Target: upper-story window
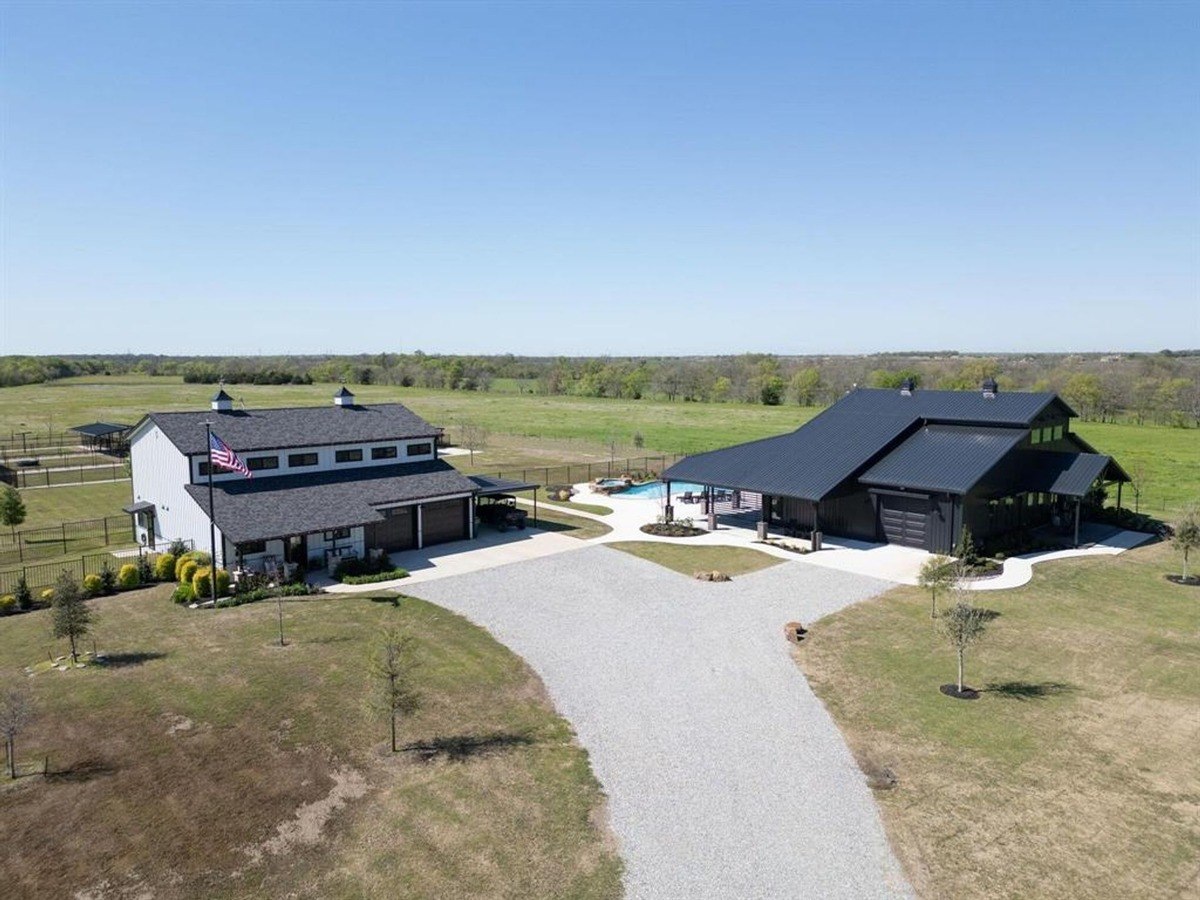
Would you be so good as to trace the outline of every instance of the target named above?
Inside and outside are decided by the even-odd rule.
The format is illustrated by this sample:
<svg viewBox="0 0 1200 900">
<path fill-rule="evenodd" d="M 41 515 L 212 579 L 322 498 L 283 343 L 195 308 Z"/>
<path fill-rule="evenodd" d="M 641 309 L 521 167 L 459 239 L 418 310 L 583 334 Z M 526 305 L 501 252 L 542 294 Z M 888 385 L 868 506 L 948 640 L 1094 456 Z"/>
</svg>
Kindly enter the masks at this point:
<svg viewBox="0 0 1200 900">
<path fill-rule="evenodd" d="M 212 467 L 214 476 L 229 474 L 235 470 L 226 468 L 218 464 Z M 203 477 L 208 476 L 210 467 L 208 461 L 201 461 L 199 464 L 199 475 Z"/>
<path fill-rule="evenodd" d="M 299 453 L 289 454 L 288 459 L 288 468 L 313 466 L 318 465 L 318 454 L 315 452 Z"/>
<path fill-rule="evenodd" d="M 335 463 L 344 463 L 359 462 L 363 460 L 363 450 L 359 448 L 344 449 L 335 451 Z"/>
<path fill-rule="evenodd" d="M 279 458 L 276 456 L 258 456 L 256 457 L 248 457 L 245 461 L 248 469 L 252 471 L 273 470 L 279 468 Z"/>
<path fill-rule="evenodd" d="M 407 456 L 417 456 L 428 455 L 432 453 L 432 444 L 426 441 L 425 443 L 411 444 L 407 446 Z"/>
<path fill-rule="evenodd" d="M 392 459 L 398 458 L 397 446 L 384 446 L 382 447 L 373 447 L 371 450 L 371 460 Z"/>
</svg>

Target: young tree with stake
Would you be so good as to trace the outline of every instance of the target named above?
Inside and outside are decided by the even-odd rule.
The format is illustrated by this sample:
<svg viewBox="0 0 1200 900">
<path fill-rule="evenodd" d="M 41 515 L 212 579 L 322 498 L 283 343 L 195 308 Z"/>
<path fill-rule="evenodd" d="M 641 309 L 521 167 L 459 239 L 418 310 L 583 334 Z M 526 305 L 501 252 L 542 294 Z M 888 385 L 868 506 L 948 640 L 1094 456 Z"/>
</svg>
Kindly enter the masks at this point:
<svg viewBox="0 0 1200 900">
<path fill-rule="evenodd" d="M 937 619 L 937 599 L 938 593 L 948 590 L 953 586 L 956 580 L 954 568 L 954 561 L 949 557 L 938 555 L 930 558 L 923 563 L 918 575 L 918 585 L 922 588 L 929 591 L 931 595 L 931 606 L 930 619 Z"/>
<path fill-rule="evenodd" d="M 383 628 L 377 649 L 371 660 L 371 672 L 378 685 L 379 692 L 378 697 L 379 704 L 389 716 L 391 748 L 392 752 L 397 752 L 397 721 L 400 716 L 414 712 L 419 707 L 419 698 L 413 683 L 413 672 L 416 666 L 415 653 L 416 641 L 408 632 L 398 626 L 388 625 Z"/>
<path fill-rule="evenodd" d="M 52 602 L 51 619 L 53 637 L 57 639 L 66 638 L 70 641 L 70 656 L 73 664 L 78 662 L 77 641 L 88 635 L 92 622 L 92 612 L 87 603 L 79 584 L 69 572 L 63 571 L 55 583 Z"/>
<path fill-rule="evenodd" d="M 1189 580 L 1188 569 L 1189 553 L 1200 547 L 1200 511 L 1195 507 L 1188 509 L 1176 525 L 1172 543 L 1175 549 L 1181 553 L 1183 558 L 1183 568 L 1182 579 L 1185 583 Z"/>
<path fill-rule="evenodd" d="M 987 614 L 982 610 L 972 605 L 964 592 L 960 591 L 955 603 L 947 610 L 940 615 L 938 621 L 942 632 L 956 651 L 957 661 L 957 692 L 960 697 L 964 694 L 964 660 L 966 649 L 983 637 L 987 624 Z"/>
</svg>

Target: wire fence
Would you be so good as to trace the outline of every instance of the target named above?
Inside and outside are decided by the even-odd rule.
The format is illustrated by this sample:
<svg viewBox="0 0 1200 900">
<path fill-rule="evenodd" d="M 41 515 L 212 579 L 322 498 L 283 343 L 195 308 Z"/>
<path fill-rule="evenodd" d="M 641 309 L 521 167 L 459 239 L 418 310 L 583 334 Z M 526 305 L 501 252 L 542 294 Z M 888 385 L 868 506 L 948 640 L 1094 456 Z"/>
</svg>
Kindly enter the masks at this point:
<svg viewBox="0 0 1200 900">
<path fill-rule="evenodd" d="M 62 523 L 54 526 L 0 532 L 0 565 L 11 565 L 77 553 L 85 550 L 134 543 L 131 519 L 127 516 L 109 516 L 102 518 Z"/>
</svg>

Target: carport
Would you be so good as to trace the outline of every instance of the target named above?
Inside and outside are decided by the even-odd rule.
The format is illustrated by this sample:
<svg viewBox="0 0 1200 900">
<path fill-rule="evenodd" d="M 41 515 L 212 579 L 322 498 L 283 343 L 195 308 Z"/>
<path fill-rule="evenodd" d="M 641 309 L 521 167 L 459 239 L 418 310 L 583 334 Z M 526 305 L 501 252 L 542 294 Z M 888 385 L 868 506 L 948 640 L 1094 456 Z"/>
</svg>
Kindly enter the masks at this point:
<svg viewBox="0 0 1200 900">
<path fill-rule="evenodd" d="M 480 497 L 493 496 L 504 494 L 514 494 L 532 491 L 533 511 L 533 522 L 536 527 L 538 522 L 537 513 L 538 509 L 537 500 L 537 494 L 540 484 L 517 480 L 506 479 L 498 475 L 494 477 L 485 475 L 469 475 L 469 479 L 477 485 L 476 499 Z"/>
</svg>

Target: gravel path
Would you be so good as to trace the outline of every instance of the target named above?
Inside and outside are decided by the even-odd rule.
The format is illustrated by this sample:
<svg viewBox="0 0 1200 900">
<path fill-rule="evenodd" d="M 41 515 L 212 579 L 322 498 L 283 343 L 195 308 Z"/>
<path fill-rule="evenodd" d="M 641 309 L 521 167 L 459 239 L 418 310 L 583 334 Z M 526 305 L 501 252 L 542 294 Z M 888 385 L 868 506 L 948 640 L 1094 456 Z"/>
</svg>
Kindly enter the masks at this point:
<svg viewBox="0 0 1200 900">
<path fill-rule="evenodd" d="M 794 561 L 722 584 L 700 583 L 614 549 L 596 547 L 418 585 L 413 593 L 470 617 L 523 657 L 542 676 L 558 710 L 572 722 L 609 797 L 612 822 L 626 865 L 625 889 L 629 898 L 846 898 L 908 897 L 912 895 L 886 842 L 874 800 L 835 726 L 789 656 L 781 625 L 793 618 L 805 622 L 886 590 L 890 583 Z"/>
</svg>

